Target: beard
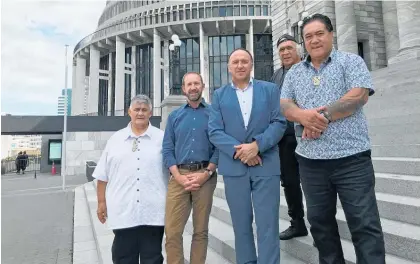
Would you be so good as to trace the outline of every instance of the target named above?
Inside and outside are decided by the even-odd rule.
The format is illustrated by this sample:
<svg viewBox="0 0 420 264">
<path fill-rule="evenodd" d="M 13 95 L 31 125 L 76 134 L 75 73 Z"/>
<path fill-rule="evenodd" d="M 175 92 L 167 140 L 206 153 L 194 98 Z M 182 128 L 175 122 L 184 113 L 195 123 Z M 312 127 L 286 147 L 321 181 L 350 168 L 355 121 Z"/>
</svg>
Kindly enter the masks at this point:
<svg viewBox="0 0 420 264">
<path fill-rule="evenodd" d="M 202 96 L 202 93 L 201 92 L 198 92 L 194 93 L 189 93 L 185 96 L 187 96 L 188 100 L 195 102 L 200 100 Z"/>
</svg>

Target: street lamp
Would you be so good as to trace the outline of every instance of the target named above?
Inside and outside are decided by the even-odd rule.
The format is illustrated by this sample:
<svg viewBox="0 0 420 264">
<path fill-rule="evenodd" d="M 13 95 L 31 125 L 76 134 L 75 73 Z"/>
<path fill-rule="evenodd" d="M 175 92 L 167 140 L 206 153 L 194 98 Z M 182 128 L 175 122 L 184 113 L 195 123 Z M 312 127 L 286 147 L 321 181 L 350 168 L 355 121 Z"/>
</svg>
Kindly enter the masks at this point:
<svg viewBox="0 0 420 264">
<path fill-rule="evenodd" d="M 180 47 L 182 43 L 178 35 L 174 34 L 173 34 L 171 38 L 172 42 L 174 42 L 169 45 L 169 49 L 171 52 L 170 56 L 171 58 L 171 68 L 170 66 L 171 72 L 171 82 L 170 94 L 176 94 L 180 93 L 179 89 L 178 87 L 174 87 L 174 84 L 177 83 L 177 79 L 175 78 L 180 77 L 175 74 L 176 70 L 180 71 L 179 66 L 179 58 L 178 58 Z M 178 66 L 178 69 L 176 69 L 176 66 Z M 174 91 L 177 90 L 176 92 Z"/>
</svg>

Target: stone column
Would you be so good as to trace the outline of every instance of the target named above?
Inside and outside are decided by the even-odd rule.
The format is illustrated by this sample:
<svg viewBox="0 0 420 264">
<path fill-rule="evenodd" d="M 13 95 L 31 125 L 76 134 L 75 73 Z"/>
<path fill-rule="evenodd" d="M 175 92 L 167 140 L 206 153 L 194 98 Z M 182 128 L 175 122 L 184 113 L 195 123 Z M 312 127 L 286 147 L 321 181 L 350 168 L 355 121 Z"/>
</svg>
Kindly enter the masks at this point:
<svg viewBox="0 0 420 264">
<path fill-rule="evenodd" d="M 209 67 L 208 46 L 208 36 L 204 36 L 204 31 L 201 23 L 200 22 L 199 29 L 199 35 L 200 63 L 200 73 L 203 79 L 203 80 L 205 87 L 203 91 L 202 97 L 207 101 L 205 102 L 210 102 L 211 98 L 210 99 L 209 80 Z"/>
<path fill-rule="evenodd" d="M 250 20 L 250 23 L 248 33 L 246 36 L 246 48 L 252 55 L 254 58 L 254 33 L 253 24 L 253 20 Z M 254 64 L 252 68 L 251 76 L 254 77 Z M 255 58 L 254 59 L 255 61 Z"/>
<path fill-rule="evenodd" d="M 108 111 L 107 116 L 112 116 L 114 113 L 111 112 L 112 107 L 111 107 L 114 102 L 113 103 L 112 96 L 112 59 L 112 53 L 113 52 L 109 53 L 109 61 L 108 68 L 109 68 L 108 75 Z"/>
<path fill-rule="evenodd" d="M 76 55 L 76 66 L 75 75 L 76 75 L 74 84 L 73 88 L 76 93 L 76 94 L 72 93 L 72 115 L 76 115 L 83 114 L 84 110 L 85 94 L 85 89 L 86 67 L 86 59 L 82 58 L 80 55 Z"/>
<path fill-rule="evenodd" d="M 344 51 L 353 53 L 358 54 L 357 36 L 356 27 L 356 19 L 354 9 L 353 1 L 347 0 L 336 0 L 335 3 L 335 14 L 340 14 L 336 16 L 336 20 L 337 42 L 338 48 L 340 51 Z"/>
<path fill-rule="evenodd" d="M 115 116 L 124 116 L 124 101 L 125 79 L 125 42 L 121 38 L 117 36 L 116 39 L 116 56 L 115 69 L 116 73 L 115 74 Z"/>
<path fill-rule="evenodd" d="M 131 70 L 132 68 L 131 73 L 131 98 L 133 98 L 136 94 L 137 96 L 136 89 L 136 62 L 137 64 L 136 57 L 136 47 L 135 45 L 131 47 L 132 52 L 131 55 Z"/>
<path fill-rule="evenodd" d="M 170 85 L 169 66 L 170 68 L 169 61 L 169 42 L 170 41 L 166 40 L 164 42 L 164 47 L 163 52 L 164 52 L 163 56 L 163 60 L 162 62 L 164 69 L 164 100 L 170 93 Z"/>
<path fill-rule="evenodd" d="M 89 86 L 88 105 L 87 109 L 89 114 L 97 115 L 98 113 L 98 108 L 99 86 L 99 69 L 100 55 L 100 51 L 92 44 L 90 47 L 90 57 L 89 80 Z"/>
<path fill-rule="evenodd" d="M 390 1 L 386 0 L 382 2 L 382 6 L 383 18 L 385 38 L 386 52 L 387 59 L 388 61 L 392 58 L 396 56 L 398 53 L 400 43 L 399 42 L 398 20 L 397 13 L 396 1 Z"/>
<path fill-rule="evenodd" d="M 161 114 L 161 101 L 162 103 L 161 96 L 161 38 L 156 28 L 154 28 L 153 39 L 153 115 L 156 116 L 160 116 Z"/>
<path fill-rule="evenodd" d="M 413 58 L 420 58 L 420 1 L 396 1 L 398 20 L 399 40 L 400 42 L 398 58 L 399 61 L 408 59 Z"/>
<path fill-rule="evenodd" d="M 77 90 L 76 81 L 77 64 L 77 60 L 76 57 L 73 57 L 72 60 L 72 83 L 71 87 L 72 87 L 71 108 L 71 115 L 77 115 L 78 113 L 78 105 L 76 105 L 77 100 L 75 99 L 76 97 L 77 99 L 79 90 Z"/>
</svg>

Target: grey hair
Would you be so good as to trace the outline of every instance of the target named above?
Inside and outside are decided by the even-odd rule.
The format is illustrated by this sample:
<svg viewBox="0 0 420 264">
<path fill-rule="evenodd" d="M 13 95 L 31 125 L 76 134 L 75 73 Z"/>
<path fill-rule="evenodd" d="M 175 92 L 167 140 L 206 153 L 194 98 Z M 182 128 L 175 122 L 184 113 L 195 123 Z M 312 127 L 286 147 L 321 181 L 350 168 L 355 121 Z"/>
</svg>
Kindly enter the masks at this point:
<svg viewBox="0 0 420 264">
<path fill-rule="evenodd" d="M 303 51 L 303 47 L 302 45 L 295 42 L 293 42 L 295 45 L 295 49 L 296 47 L 297 54 L 299 58 L 302 58 L 304 52 Z M 279 49 L 280 45 L 279 44 L 278 51 L 280 48 Z"/>
<path fill-rule="evenodd" d="M 150 98 L 147 95 L 139 94 L 135 96 L 131 99 L 130 105 L 130 109 L 134 104 L 139 103 L 143 103 L 148 105 L 151 111 L 152 110 L 153 110 L 152 102 Z"/>
</svg>

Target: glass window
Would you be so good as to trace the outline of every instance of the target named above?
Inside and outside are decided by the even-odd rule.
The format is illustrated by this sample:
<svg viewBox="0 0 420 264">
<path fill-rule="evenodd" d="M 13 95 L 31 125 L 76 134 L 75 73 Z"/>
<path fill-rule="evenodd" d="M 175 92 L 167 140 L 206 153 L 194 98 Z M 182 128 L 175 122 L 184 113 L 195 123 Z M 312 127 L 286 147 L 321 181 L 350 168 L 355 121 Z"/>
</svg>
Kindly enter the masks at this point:
<svg viewBox="0 0 420 264">
<path fill-rule="evenodd" d="M 234 37 L 232 36 L 227 36 L 227 54 L 230 54 L 234 49 Z"/>
<path fill-rule="evenodd" d="M 232 16 L 233 14 L 233 7 L 232 6 L 228 6 L 227 8 L 226 6 L 226 16 Z"/>
<path fill-rule="evenodd" d="M 190 10 L 189 9 L 185 10 L 186 14 L 185 12 L 186 16 L 186 20 L 189 20 L 190 18 Z"/>
<path fill-rule="evenodd" d="M 181 9 L 179 12 L 179 20 L 183 20 L 184 18 L 183 19 L 184 13 L 183 9 L 182 11 Z"/>
<path fill-rule="evenodd" d="M 197 19 L 197 9 L 193 9 L 192 12 L 192 19 Z"/>
<path fill-rule="evenodd" d="M 106 116 L 108 111 L 108 80 L 103 79 L 99 79 L 99 84 L 98 103 L 98 116 Z"/>
<path fill-rule="evenodd" d="M 124 115 L 127 115 L 128 109 L 130 105 L 131 97 L 131 74 L 127 74 L 126 72 L 125 77 L 124 95 Z"/>
<path fill-rule="evenodd" d="M 149 24 L 152 25 L 153 23 L 153 18 L 151 15 L 149 18 Z"/>
<path fill-rule="evenodd" d="M 131 64 L 131 57 L 132 51 L 131 47 L 127 48 L 125 50 L 125 63 L 130 64 Z"/>
<path fill-rule="evenodd" d="M 148 96 L 153 102 L 153 44 L 146 44 L 144 45 L 140 45 L 136 47 L 136 61 L 139 63 L 136 63 L 135 75 L 136 81 L 136 94 L 144 94 Z"/>
<path fill-rule="evenodd" d="M 254 7 L 253 6 L 249 6 L 249 11 L 248 15 L 250 16 L 254 16 Z"/>
<path fill-rule="evenodd" d="M 212 16 L 212 14 L 211 7 L 206 7 L 206 18 L 211 18 Z"/>
<path fill-rule="evenodd" d="M 226 36 L 221 36 L 220 39 L 220 55 L 228 55 L 227 52 L 227 41 Z"/>
<path fill-rule="evenodd" d="M 240 16 L 240 6 L 234 6 L 234 16 Z"/>
<path fill-rule="evenodd" d="M 269 14 L 268 10 L 268 6 L 266 5 L 263 6 L 263 11 L 262 15 L 267 16 L 269 15 L 268 12 Z"/>
<path fill-rule="evenodd" d="M 254 61 L 255 59 L 254 68 L 254 75 L 256 79 L 264 80 L 269 81 L 273 73 L 273 57 L 272 38 L 272 34 L 258 34 L 254 36 Z"/>
<path fill-rule="evenodd" d="M 167 14 L 167 18 L 166 22 L 171 22 L 171 13 L 168 12 Z"/>
<path fill-rule="evenodd" d="M 219 7 L 219 16 L 221 17 L 225 17 L 226 15 L 226 7 Z"/>
<path fill-rule="evenodd" d="M 247 6 L 241 6 L 241 16 L 247 16 Z"/>
<path fill-rule="evenodd" d="M 155 23 L 158 24 L 159 23 L 159 19 L 158 15 L 155 15 Z"/>
<path fill-rule="evenodd" d="M 257 5 L 259 6 L 255 6 L 255 15 L 257 16 L 261 16 L 261 6 Z"/>
<path fill-rule="evenodd" d="M 217 7 L 213 7 L 212 12 L 213 13 L 212 16 L 214 17 L 218 17 L 219 15 L 219 8 Z"/>
<path fill-rule="evenodd" d="M 162 23 L 166 22 L 164 20 L 164 13 L 162 13 L 161 16 L 161 23 Z"/>
<path fill-rule="evenodd" d="M 177 12 L 175 11 L 173 11 L 173 21 L 177 21 Z"/>
<path fill-rule="evenodd" d="M 199 18 L 204 18 L 204 8 L 199 8 Z"/>
</svg>

